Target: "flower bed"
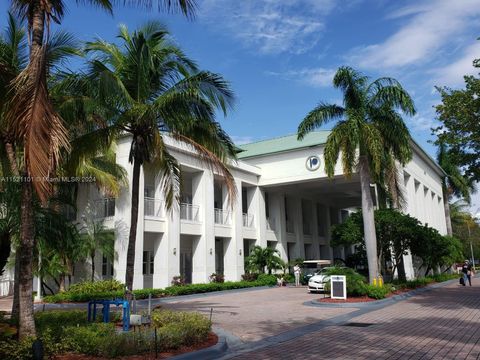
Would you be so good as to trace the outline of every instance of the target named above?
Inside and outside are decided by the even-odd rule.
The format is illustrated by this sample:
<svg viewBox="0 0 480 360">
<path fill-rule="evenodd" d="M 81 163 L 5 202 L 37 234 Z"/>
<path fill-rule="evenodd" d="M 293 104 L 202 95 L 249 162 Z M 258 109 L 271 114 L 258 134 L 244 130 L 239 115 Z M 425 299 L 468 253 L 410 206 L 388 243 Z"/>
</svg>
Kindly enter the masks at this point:
<svg viewBox="0 0 480 360">
<path fill-rule="evenodd" d="M 141 327 L 135 331 L 125 332 L 119 331 L 114 323 L 102 323 L 98 322 L 88 323 L 86 311 L 75 310 L 71 311 L 63 311 L 59 310 L 36 313 L 35 318 L 38 335 L 43 343 L 46 358 L 66 354 L 64 358 L 75 358 L 76 354 L 106 358 L 112 358 L 143 354 L 168 353 L 182 352 L 203 347 L 206 343 L 212 345 L 211 322 L 203 315 L 195 313 L 169 311 L 160 309 L 152 312 L 152 323 L 150 327 Z M 13 336 L 2 338 L 0 333 L 0 358 L 7 360 L 26 359 L 32 357 L 31 350 L 34 339 L 30 338 L 20 341 L 13 340 Z"/>
</svg>

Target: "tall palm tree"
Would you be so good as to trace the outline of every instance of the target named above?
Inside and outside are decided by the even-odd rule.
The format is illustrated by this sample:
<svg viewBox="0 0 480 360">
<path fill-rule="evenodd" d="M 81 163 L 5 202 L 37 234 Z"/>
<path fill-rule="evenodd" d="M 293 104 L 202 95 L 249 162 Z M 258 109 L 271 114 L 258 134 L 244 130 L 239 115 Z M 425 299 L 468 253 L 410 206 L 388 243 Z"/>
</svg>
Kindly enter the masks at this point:
<svg viewBox="0 0 480 360">
<path fill-rule="evenodd" d="M 184 144 L 196 152 L 200 160 L 209 166 L 211 170 L 223 176 L 232 201 L 235 191 L 234 181 L 226 164 L 230 158 L 235 158 L 235 148 L 231 140 L 215 120 L 215 110 L 219 109 L 226 113 L 233 103 L 233 95 L 228 85 L 219 75 L 204 71 L 198 71 L 196 65 L 171 41 L 167 30 L 157 22 L 151 22 L 131 34 L 125 26 L 120 26 L 120 46 L 100 40 L 86 44 L 86 52 L 91 55 L 88 77 L 89 81 L 84 85 L 94 84 L 94 88 L 86 89 L 102 106 L 110 111 L 110 128 L 112 132 L 125 132 L 131 135 L 129 162 L 133 164 L 131 203 L 131 216 L 125 280 L 128 289 L 132 289 L 138 214 L 140 169 L 146 163 L 150 163 L 158 169 L 163 178 L 163 187 L 167 210 L 179 200 L 180 168 L 178 162 L 169 152 L 164 137 L 169 137 Z"/>
<path fill-rule="evenodd" d="M 442 167 L 446 174 L 442 181 L 443 198 L 445 215 L 448 235 L 452 236 L 453 233 L 452 228 L 452 223 L 450 211 L 450 205 L 449 203 L 453 197 L 462 198 L 465 202 L 469 204 L 471 200 L 470 194 L 476 191 L 475 183 L 463 175 L 459 167 L 453 160 L 445 143 L 441 142 L 438 143 L 437 160 L 438 164 Z"/>
<path fill-rule="evenodd" d="M 307 115 L 298 127 L 298 137 L 301 141 L 308 132 L 333 120 L 338 120 L 327 139 L 324 151 L 324 156 L 326 172 L 329 177 L 333 177 L 336 163 L 340 154 L 344 173 L 348 178 L 356 169 L 360 176 L 364 233 L 369 271 L 369 279 L 371 283 L 378 277 L 378 264 L 373 202 L 370 189 L 370 184 L 385 177 L 385 153 L 391 159 L 398 161 L 401 165 L 405 165 L 412 157 L 409 132 L 398 110 L 408 115 L 413 115 L 415 111 L 414 105 L 410 96 L 396 80 L 391 78 L 381 78 L 369 83 L 369 78 L 349 67 L 339 67 L 333 79 L 333 86 L 343 91 L 343 106 L 322 102 Z"/>
<path fill-rule="evenodd" d="M 54 173 L 59 160 L 61 148 L 70 149 L 66 128 L 51 103 L 47 83 L 47 62 L 46 51 L 49 38 L 49 24 L 53 21 L 60 23 L 65 12 L 65 2 L 61 0 L 11 0 L 12 7 L 21 18 L 27 20 L 30 50 L 28 65 L 15 79 L 13 94 L 7 114 L 7 120 L 13 130 L 15 144 L 22 147 L 24 168 L 21 174 L 26 179 L 32 179 L 36 181 L 23 181 L 21 203 L 21 231 L 19 253 L 19 265 L 22 269 L 19 285 L 21 295 L 20 299 L 19 336 L 22 339 L 28 336 L 34 336 L 36 332 L 33 316 L 32 287 L 32 258 L 35 239 L 33 208 L 34 190 L 44 205 L 51 194 L 51 184 L 44 180 Z M 91 3 L 111 13 L 113 4 L 119 3 L 150 7 L 155 4 L 168 10 L 179 10 L 187 16 L 194 14 L 195 6 L 194 0 L 136 0 L 128 1 L 92 0 L 86 1 L 76 0 L 77 3 Z"/>
</svg>

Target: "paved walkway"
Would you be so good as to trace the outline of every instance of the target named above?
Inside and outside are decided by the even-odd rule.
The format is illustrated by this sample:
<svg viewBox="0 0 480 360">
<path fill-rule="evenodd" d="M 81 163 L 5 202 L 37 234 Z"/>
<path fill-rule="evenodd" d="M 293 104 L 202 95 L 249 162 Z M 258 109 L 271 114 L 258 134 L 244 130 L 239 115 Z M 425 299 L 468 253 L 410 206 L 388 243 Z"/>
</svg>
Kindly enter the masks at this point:
<svg viewBox="0 0 480 360">
<path fill-rule="evenodd" d="M 266 341 L 261 341 L 230 352 L 225 358 L 240 360 L 269 359 L 418 359 L 480 359 L 480 287 L 461 287 L 455 283 L 443 287 L 424 292 L 409 299 L 383 307 L 364 308 L 339 317 L 333 318 L 323 324 L 317 324 L 317 329 L 305 329 L 302 335 L 287 339 L 278 336 Z M 323 307 L 310 308 L 312 312 L 324 312 Z"/>
</svg>

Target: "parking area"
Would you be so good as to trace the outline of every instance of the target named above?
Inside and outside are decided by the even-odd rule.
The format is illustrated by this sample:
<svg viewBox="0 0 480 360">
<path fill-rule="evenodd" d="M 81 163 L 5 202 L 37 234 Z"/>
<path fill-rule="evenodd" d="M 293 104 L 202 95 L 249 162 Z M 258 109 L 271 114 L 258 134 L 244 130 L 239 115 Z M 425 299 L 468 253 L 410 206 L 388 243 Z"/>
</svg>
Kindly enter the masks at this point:
<svg viewBox="0 0 480 360">
<path fill-rule="evenodd" d="M 313 308 L 309 306 L 304 306 L 302 303 L 324 296 L 320 294 L 309 294 L 305 287 L 277 287 L 265 289 L 256 289 L 247 291 L 222 293 L 217 295 L 212 294 L 204 297 L 188 300 L 180 300 L 162 305 L 163 306 L 180 310 L 194 310 L 209 315 L 213 307 L 212 320 L 214 325 L 223 329 L 237 337 L 243 342 L 256 341 L 271 336 L 286 332 L 296 328 L 328 319 L 338 315 L 350 313 L 356 309 L 349 308 Z"/>
</svg>

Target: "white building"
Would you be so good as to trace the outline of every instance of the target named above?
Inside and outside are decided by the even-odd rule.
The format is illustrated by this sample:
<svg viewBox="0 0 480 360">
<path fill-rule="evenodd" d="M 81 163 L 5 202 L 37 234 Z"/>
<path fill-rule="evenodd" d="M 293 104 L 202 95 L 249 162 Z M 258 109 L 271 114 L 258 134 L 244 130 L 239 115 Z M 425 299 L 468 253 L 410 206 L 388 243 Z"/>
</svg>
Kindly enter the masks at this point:
<svg viewBox="0 0 480 360">
<path fill-rule="evenodd" d="M 278 250 L 284 260 L 299 258 L 314 259 L 345 258 L 351 252 L 350 248 L 330 248 L 329 243 L 330 226 L 342 221 L 350 209 L 360 207 L 361 202 L 359 178 L 355 175 L 348 179 L 343 176 L 341 165 L 337 165 L 334 179 L 327 178 L 323 162 L 323 149 L 329 131 L 318 131 L 308 135 L 300 143 L 294 135 L 267 140 L 240 146 L 244 150 L 238 154 L 239 160 L 231 167 L 238 193 L 233 208 L 229 206 L 226 189 L 220 178 L 204 167 L 189 148 L 169 141 L 169 149 L 181 165 L 183 176 L 181 204 L 166 212 L 160 186 L 161 180 L 153 168 L 145 166 L 141 172 L 139 210 L 134 277 L 134 288 L 160 288 L 169 286 L 174 276 L 183 275 L 188 282 L 198 283 L 207 282 L 212 273 L 223 273 L 226 280 L 240 280 L 244 270 L 244 259 L 253 245 L 269 246 Z M 402 170 L 408 203 L 406 212 L 446 234 L 446 227 L 442 196 L 441 179 L 444 175 L 443 171 L 417 144 L 413 143 L 414 159 Z M 124 282 L 130 218 L 130 190 L 125 188 L 118 199 L 102 199 L 96 190 L 91 186 L 81 188 L 78 199 L 78 221 L 88 202 L 94 202 L 98 218 L 104 218 L 105 225 L 115 230 L 117 258 L 112 266 L 98 256 L 98 278 L 114 277 Z M 131 180 L 132 166 L 128 161 L 130 139 L 126 137 L 117 143 L 117 162 L 126 169 Z M 407 277 L 414 277 L 411 256 L 405 256 Z"/>
<path fill-rule="evenodd" d="M 244 259 L 253 245 L 269 246 L 278 250 L 284 260 L 299 258 L 312 259 L 325 259 L 344 258 L 351 254 L 352 248 L 330 248 L 329 243 L 330 226 L 340 222 L 349 214 L 346 209 L 359 208 L 361 204 L 360 184 L 357 174 L 346 180 L 339 162 L 333 179 L 327 178 L 323 161 L 323 150 L 329 131 L 310 132 L 301 143 L 293 135 L 242 145 L 237 161 L 231 168 L 238 194 L 232 209 L 228 203 L 226 190 L 221 178 L 204 167 L 193 151 L 182 145 L 169 141 L 169 149 L 181 165 L 183 176 L 181 204 L 166 212 L 160 186 L 161 180 L 153 168 L 145 166 L 141 172 L 139 209 L 134 276 L 134 288 L 162 288 L 170 285 L 174 276 L 183 275 L 188 282 L 205 283 L 212 273 L 223 273 L 226 280 L 237 281 L 244 272 Z M 444 175 L 443 171 L 417 144 L 413 143 L 413 160 L 402 170 L 408 203 L 406 212 L 446 234 L 446 226 L 442 196 L 441 179 Z M 97 255 L 96 278 L 115 278 L 123 282 L 125 278 L 126 258 L 130 221 L 131 190 L 125 188 L 117 199 L 103 199 L 93 185 L 82 185 L 78 195 L 77 221 L 81 221 L 88 204 L 95 204 L 96 216 L 108 227 L 116 231 L 115 249 L 118 256 L 112 265 Z M 117 143 L 116 161 L 127 170 L 131 184 L 132 166 L 128 161 L 130 139 L 126 136 Z M 74 281 L 90 278 L 89 265 L 76 267 Z M 415 277 L 411 256 L 405 256 L 406 277 Z"/>
</svg>

